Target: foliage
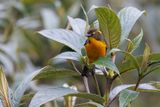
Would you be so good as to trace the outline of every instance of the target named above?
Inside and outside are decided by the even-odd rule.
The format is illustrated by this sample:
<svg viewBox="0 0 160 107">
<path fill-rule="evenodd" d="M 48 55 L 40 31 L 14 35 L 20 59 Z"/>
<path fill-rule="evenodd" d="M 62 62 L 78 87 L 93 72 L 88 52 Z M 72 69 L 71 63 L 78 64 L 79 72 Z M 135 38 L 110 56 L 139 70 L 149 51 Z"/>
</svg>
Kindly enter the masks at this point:
<svg viewBox="0 0 160 107">
<path fill-rule="evenodd" d="M 56 1 L 49 0 L 40 2 L 36 0 L 32 1 L 22 0 L 18 5 L 11 4 L 10 11 L 18 12 L 16 15 L 8 17 L 7 11 L 1 20 L 6 20 L 6 23 L 1 23 L 0 27 L 5 28 L 4 32 L 5 37 L 0 45 L 0 60 L 5 69 L 0 68 L 0 101 L 3 103 L 0 106 L 9 107 L 27 106 L 32 107 L 39 107 L 54 100 L 54 105 L 58 106 L 63 105 L 69 107 L 75 106 L 80 107 L 109 107 L 118 96 L 119 98 L 119 106 L 122 107 L 130 106 L 133 101 L 143 92 L 160 92 L 159 82 L 141 83 L 142 79 L 152 72 L 160 69 L 159 65 L 160 53 L 151 53 L 151 49 L 146 43 L 143 54 L 136 56 L 133 54 L 140 45 L 143 37 L 143 28 L 135 38 L 131 39 L 128 38 L 133 27 L 137 21 L 145 12 L 133 7 L 127 7 L 121 10 L 117 14 L 111 7 L 96 6 L 92 7 L 89 12 L 94 11 L 96 20 L 92 21 L 88 18 L 83 6 L 81 6 L 86 18 L 86 21 L 80 18 L 73 18 L 68 16 L 68 24 L 66 29 L 58 28 L 53 28 L 53 26 L 48 24 L 48 19 L 44 19 L 47 17 L 53 17 L 56 21 L 54 22 L 63 23 L 60 25 L 65 25 L 64 20 L 67 20 L 66 13 L 74 9 L 69 9 L 70 5 L 64 8 L 55 6 L 55 11 L 51 12 L 51 8 L 44 9 L 40 14 L 35 11 L 31 11 L 33 4 L 42 4 L 44 3 L 49 5 Z M 87 35 L 89 30 L 94 28 L 101 32 L 104 40 L 107 45 L 107 54 L 104 56 L 99 58 L 92 63 L 89 62 L 89 58 L 84 46 L 87 41 Z M 135 84 L 119 84 L 113 88 L 111 85 L 129 71 L 137 72 L 137 79 Z M 96 80 L 99 75 L 100 77 L 100 81 L 104 80 L 101 84 L 105 86 L 105 90 L 100 90 L 100 82 Z M 7 81 L 6 77 L 11 77 L 15 75 L 12 85 L 9 81 Z M 23 71 L 20 79 L 16 78 L 20 73 L 18 73 L 13 71 Z M 95 93 L 91 91 L 91 85 L 96 87 Z M 88 84 L 92 77 L 94 83 Z M 33 31 L 40 29 L 45 29 L 37 32 L 39 33 Z M 17 47 L 18 42 L 23 45 Z M 26 101 L 30 101 L 30 103 L 25 105 Z M 98 28 L 94 25 L 98 22 Z M 12 45 L 12 52 L 9 50 Z M 46 85 L 45 82 L 50 84 L 52 85 Z M 46 23 L 42 26 L 40 23 Z M 55 85 L 57 80 L 59 84 Z M 55 83 L 53 87 L 51 82 Z M 68 84 L 63 86 L 62 84 L 66 83 Z M 82 101 L 76 100 L 78 99 L 83 99 Z M 17 38 L 21 38 L 19 42 Z M 37 13 L 40 16 L 36 17 Z M 12 26 L 16 24 L 15 28 Z M 53 29 L 46 29 L 51 27 Z M 37 66 L 43 67 L 41 69 Z M 118 58 L 119 54 L 121 58 Z M 66 102 L 64 103 L 58 103 L 60 102 Z M 41 16 L 42 20 L 39 19 Z M 98 70 L 101 75 L 97 72 Z"/>
</svg>

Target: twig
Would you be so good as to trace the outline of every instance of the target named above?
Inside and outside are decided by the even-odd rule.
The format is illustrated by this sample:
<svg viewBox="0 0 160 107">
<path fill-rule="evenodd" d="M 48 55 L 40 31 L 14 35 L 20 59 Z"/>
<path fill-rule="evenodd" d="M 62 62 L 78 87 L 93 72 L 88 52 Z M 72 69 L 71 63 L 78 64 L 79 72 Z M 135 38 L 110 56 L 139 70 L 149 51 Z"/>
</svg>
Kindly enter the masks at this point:
<svg viewBox="0 0 160 107">
<path fill-rule="evenodd" d="M 116 95 L 109 103 L 108 106 L 110 106 L 117 97 Z"/>
<path fill-rule="evenodd" d="M 139 85 L 142 78 L 140 76 L 139 78 L 134 89 L 136 92 L 137 90 Z"/>
<path fill-rule="evenodd" d="M 80 71 L 79 71 L 73 62 L 74 61 L 70 61 L 72 66 L 76 72 L 80 75 L 81 75 Z"/>
<path fill-rule="evenodd" d="M 90 93 L 88 82 L 88 78 L 86 76 L 82 76 L 84 83 L 87 93 Z M 81 75 L 80 71 L 78 70 L 72 60 L 71 63 L 71 64 L 75 70 L 75 71 Z"/>
</svg>

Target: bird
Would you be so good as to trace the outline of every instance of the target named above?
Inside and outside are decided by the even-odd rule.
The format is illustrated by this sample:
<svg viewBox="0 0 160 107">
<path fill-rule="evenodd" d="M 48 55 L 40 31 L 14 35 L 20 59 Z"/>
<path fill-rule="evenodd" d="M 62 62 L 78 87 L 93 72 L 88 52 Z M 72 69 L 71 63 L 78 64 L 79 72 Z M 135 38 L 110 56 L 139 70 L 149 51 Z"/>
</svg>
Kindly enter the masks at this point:
<svg viewBox="0 0 160 107">
<path fill-rule="evenodd" d="M 107 45 L 108 47 L 106 40 L 105 42 L 104 36 L 103 36 L 101 31 L 97 29 L 91 29 L 87 32 L 86 37 L 87 35 L 87 39 L 84 45 L 86 50 L 87 55 L 89 59 L 89 63 L 92 63 L 101 57 L 102 57 L 106 56 L 107 50 Z"/>
</svg>

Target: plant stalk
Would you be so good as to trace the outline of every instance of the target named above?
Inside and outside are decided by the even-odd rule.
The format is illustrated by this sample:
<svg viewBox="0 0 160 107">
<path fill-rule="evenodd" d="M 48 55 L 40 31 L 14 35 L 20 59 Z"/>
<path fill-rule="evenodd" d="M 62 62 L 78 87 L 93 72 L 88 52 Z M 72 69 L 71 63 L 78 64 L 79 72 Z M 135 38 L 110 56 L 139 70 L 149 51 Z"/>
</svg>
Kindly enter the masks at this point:
<svg viewBox="0 0 160 107">
<path fill-rule="evenodd" d="M 81 75 L 80 71 L 79 71 L 73 61 L 70 61 L 71 64 L 75 71 L 80 75 Z"/>
<path fill-rule="evenodd" d="M 101 97 L 101 92 L 100 91 L 98 82 L 95 74 L 93 76 L 94 82 L 95 80 L 96 88 L 99 96 L 100 95 Z"/>
<path fill-rule="evenodd" d="M 136 92 L 137 90 L 141 80 L 141 77 L 139 77 L 139 78 L 134 89 Z"/>
<path fill-rule="evenodd" d="M 84 83 L 87 93 L 90 93 L 90 91 L 88 83 L 88 78 L 85 76 L 81 77 L 83 78 Z"/>
<path fill-rule="evenodd" d="M 105 107 L 109 107 L 109 96 L 112 82 L 113 81 L 109 78 L 107 78 L 106 81 L 106 86 L 105 97 L 104 95 L 105 99 Z"/>
<path fill-rule="evenodd" d="M 127 107 L 131 107 L 131 103 L 130 102 L 127 106 Z"/>
<path fill-rule="evenodd" d="M 110 104 L 109 99 L 109 98 L 111 87 L 113 80 L 112 78 L 108 77 L 106 77 L 106 86 L 105 97 L 104 95 L 105 99 L 105 107 L 109 107 Z M 113 63 L 115 63 L 116 55 L 115 53 L 111 53 L 111 58 Z"/>
</svg>

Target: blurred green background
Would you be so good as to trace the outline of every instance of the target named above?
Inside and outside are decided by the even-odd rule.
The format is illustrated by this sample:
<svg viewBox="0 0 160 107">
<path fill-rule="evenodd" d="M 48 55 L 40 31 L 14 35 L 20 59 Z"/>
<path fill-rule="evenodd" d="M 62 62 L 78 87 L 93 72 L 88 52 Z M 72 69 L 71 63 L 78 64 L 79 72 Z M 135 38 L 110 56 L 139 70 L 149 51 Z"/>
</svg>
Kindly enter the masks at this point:
<svg viewBox="0 0 160 107">
<path fill-rule="evenodd" d="M 144 45 L 146 41 L 151 48 L 153 53 L 160 52 L 160 1 L 158 0 L 0 0 L 0 63 L 4 66 L 9 83 L 12 88 L 15 88 L 18 83 L 29 73 L 35 70 L 44 66 L 48 63 L 49 59 L 61 52 L 63 45 L 54 41 L 49 40 L 36 33 L 42 29 L 65 28 L 67 24 L 67 16 L 78 17 L 84 19 L 84 15 L 80 5 L 82 4 L 87 12 L 90 9 L 92 5 L 105 6 L 109 5 L 117 12 L 124 7 L 129 6 L 134 6 L 141 10 L 147 10 L 147 16 L 142 16 L 138 23 L 135 26 L 129 38 L 132 38 L 140 32 L 141 26 L 144 30 L 144 36 L 143 41 L 139 47 L 134 54 L 139 55 L 143 53 Z M 160 107 L 160 103 L 159 101 L 160 97 L 160 93 L 142 93 L 138 99 L 132 103 L 132 107 Z M 69 84 L 76 85 L 80 90 L 84 91 L 84 87 L 82 83 L 79 78 L 76 78 L 77 81 L 71 81 L 76 79 L 74 78 L 68 78 L 63 76 L 60 78 L 52 78 L 45 80 L 41 80 L 38 82 L 42 84 L 45 83 L 53 84 L 56 86 L 60 86 L 67 81 Z M 132 72 L 124 75 L 123 82 L 126 83 L 134 83 L 136 80 L 136 73 Z M 156 81 L 160 81 L 160 71 L 158 71 L 145 78 L 143 82 Z M 115 101 L 112 107 L 117 107 L 118 101 Z M 30 87 L 36 90 L 36 86 L 34 84 Z M 91 85 L 93 93 L 96 88 Z M 103 80 L 99 78 L 99 82 L 103 84 Z M 88 14 L 89 18 L 93 19 L 92 15 Z M 51 107 L 48 103 L 45 107 Z M 62 66 L 68 66 L 67 64 Z M 103 90 L 104 86 L 101 86 Z"/>
</svg>

